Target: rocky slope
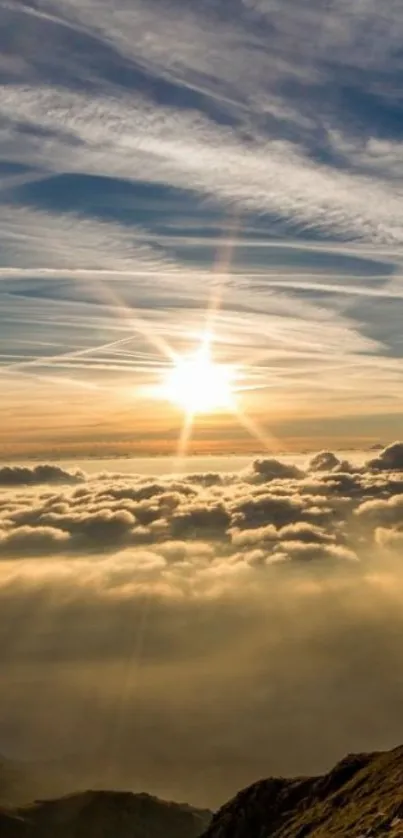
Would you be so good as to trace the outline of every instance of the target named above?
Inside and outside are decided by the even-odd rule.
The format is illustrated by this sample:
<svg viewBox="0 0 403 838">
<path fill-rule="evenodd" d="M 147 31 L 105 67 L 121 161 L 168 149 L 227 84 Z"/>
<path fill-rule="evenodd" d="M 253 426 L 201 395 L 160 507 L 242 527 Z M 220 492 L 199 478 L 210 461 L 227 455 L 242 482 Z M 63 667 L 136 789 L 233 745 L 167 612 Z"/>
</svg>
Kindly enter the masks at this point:
<svg viewBox="0 0 403 838">
<path fill-rule="evenodd" d="M 0 810 L 0 838 L 64 838 L 197 838 L 209 822 L 210 813 L 193 809 L 185 805 L 164 802 L 145 794 L 134 794 L 127 792 L 115 792 L 89 791 L 81 794 L 71 795 L 51 801 L 44 801 L 12 811 Z"/>
<path fill-rule="evenodd" d="M 327 774 L 319 777 L 290 779 L 274 778 L 263 780 L 242 791 L 216 813 L 202 838 L 284 838 L 370 838 L 379 838 L 386 835 L 390 838 L 403 838 L 403 746 L 390 752 L 348 756 Z"/>
</svg>

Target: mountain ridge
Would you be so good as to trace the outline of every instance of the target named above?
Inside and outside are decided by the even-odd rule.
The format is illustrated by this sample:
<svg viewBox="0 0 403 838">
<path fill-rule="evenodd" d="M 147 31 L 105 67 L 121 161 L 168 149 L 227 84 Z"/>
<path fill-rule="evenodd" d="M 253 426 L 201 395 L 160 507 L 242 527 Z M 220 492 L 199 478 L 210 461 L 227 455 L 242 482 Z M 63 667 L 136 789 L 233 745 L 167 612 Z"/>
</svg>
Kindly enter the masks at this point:
<svg viewBox="0 0 403 838">
<path fill-rule="evenodd" d="M 149 794 L 124 791 L 95 791 L 89 790 L 50 800 L 39 800 L 31 804 L 12 809 L 0 809 L 0 838 L 84 838 L 198 838 L 210 819 L 211 813 L 206 810 L 199 810 L 185 804 L 163 801 Z"/>
<path fill-rule="evenodd" d="M 390 751 L 347 755 L 328 773 L 314 777 L 272 778 L 261 780 L 242 790 L 231 800 L 218 810 L 201 838 L 290 838 L 340 838 L 348 834 L 348 838 L 375 838 L 387 834 L 392 838 L 403 837 L 403 746 Z"/>
</svg>

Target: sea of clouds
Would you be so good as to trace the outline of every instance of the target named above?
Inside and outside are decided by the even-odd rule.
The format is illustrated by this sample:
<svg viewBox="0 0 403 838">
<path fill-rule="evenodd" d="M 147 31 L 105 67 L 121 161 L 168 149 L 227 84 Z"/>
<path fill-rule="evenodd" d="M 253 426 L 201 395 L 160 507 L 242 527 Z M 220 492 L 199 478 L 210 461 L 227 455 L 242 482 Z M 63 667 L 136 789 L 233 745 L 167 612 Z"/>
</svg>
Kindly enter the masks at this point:
<svg viewBox="0 0 403 838">
<path fill-rule="evenodd" d="M 237 473 L 202 473 L 156 477 L 105 473 L 89 476 L 81 471 L 67 471 L 58 465 L 6 466 L 0 468 L 0 553 L 3 560 L 23 560 L 34 557 L 45 559 L 90 557 L 92 564 L 109 562 L 128 569 L 127 583 L 141 582 L 145 571 L 152 569 L 156 579 L 164 580 L 167 572 L 175 588 L 173 576 L 208 580 L 288 561 L 342 560 L 355 562 L 366 558 L 375 544 L 396 549 L 403 536 L 401 529 L 403 504 L 403 443 L 395 443 L 371 458 L 362 466 L 354 465 L 330 452 L 321 452 L 314 456 L 306 469 L 272 458 L 256 458 L 249 467 Z"/>
<path fill-rule="evenodd" d="M 374 453 L 363 466 L 353 465 L 330 452 L 319 452 L 305 469 L 275 459 L 258 458 L 240 473 L 207 473 L 158 477 L 106 473 L 91 475 L 54 465 L 5 466 L 0 469 L 0 518 L 1 702 L 0 751 L 35 760 L 55 760 L 62 777 L 67 759 L 69 771 L 64 787 L 94 784 L 146 789 L 162 795 L 213 805 L 246 783 L 266 774 L 322 770 L 347 750 L 386 747 L 403 739 L 400 707 L 403 691 L 403 665 L 401 660 L 403 511 L 403 442 Z"/>
</svg>

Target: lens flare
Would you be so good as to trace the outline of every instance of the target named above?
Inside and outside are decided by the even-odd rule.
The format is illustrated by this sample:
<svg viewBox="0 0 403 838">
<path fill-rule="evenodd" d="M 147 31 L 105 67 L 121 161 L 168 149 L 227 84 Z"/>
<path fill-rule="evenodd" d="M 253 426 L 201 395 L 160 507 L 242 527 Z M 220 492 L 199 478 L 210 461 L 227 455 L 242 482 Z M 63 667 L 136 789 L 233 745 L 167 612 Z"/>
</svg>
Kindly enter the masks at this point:
<svg viewBox="0 0 403 838">
<path fill-rule="evenodd" d="M 234 382 L 235 372 L 231 367 L 223 364 L 215 363 L 211 356 L 210 347 L 204 343 L 193 355 L 179 358 L 172 369 L 168 371 L 163 387 L 163 395 L 172 403 L 180 407 L 188 414 L 192 415 L 232 409 L 234 404 Z"/>
</svg>

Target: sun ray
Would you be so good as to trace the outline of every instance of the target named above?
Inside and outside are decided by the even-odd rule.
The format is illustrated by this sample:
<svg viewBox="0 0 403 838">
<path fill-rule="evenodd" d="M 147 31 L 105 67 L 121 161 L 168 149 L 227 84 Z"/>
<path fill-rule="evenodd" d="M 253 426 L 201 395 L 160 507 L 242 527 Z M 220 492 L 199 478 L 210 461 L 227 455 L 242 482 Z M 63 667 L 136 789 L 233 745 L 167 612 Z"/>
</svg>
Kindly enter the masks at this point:
<svg viewBox="0 0 403 838">
<path fill-rule="evenodd" d="M 136 334 L 141 334 L 158 352 L 163 358 L 172 363 L 176 363 L 178 356 L 166 340 L 148 325 L 144 319 L 135 315 L 132 309 L 127 308 L 119 297 L 102 281 L 97 281 L 98 292 L 102 288 L 104 300 L 108 305 L 112 305 L 122 313 L 122 318 L 134 334 L 108 343 L 79 349 L 75 349 L 49 356 L 38 356 L 0 366 L 0 373 L 18 373 L 33 367 L 49 367 L 65 361 L 80 359 L 89 355 L 124 346 L 135 340 Z M 94 280 L 86 276 L 86 282 L 94 286 Z M 47 374 L 44 378 L 50 378 Z"/>
<path fill-rule="evenodd" d="M 190 441 L 193 426 L 194 414 L 190 411 L 186 411 L 181 431 L 179 436 L 176 457 L 176 466 L 174 470 L 181 471 L 183 461 L 187 455 L 188 445 Z"/>
<path fill-rule="evenodd" d="M 217 316 L 221 308 L 223 296 L 223 292 L 225 280 L 228 276 L 230 271 L 236 236 L 239 230 L 239 218 L 238 214 L 234 214 L 227 225 L 226 237 L 223 241 L 213 270 L 213 276 L 218 277 L 218 281 L 213 282 L 206 314 L 205 335 L 210 336 L 214 334 Z"/>
<path fill-rule="evenodd" d="M 195 414 L 206 412 L 212 412 L 219 407 L 224 407 L 236 417 L 240 425 L 246 429 L 268 452 L 279 448 L 278 441 L 274 435 L 262 429 L 258 423 L 244 412 L 238 404 L 237 395 L 245 391 L 267 388 L 265 384 L 235 385 L 235 373 L 241 370 L 216 364 L 211 360 L 212 348 L 214 341 L 217 317 L 222 305 L 224 281 L 230 270 L 235 240 L 239 225 L 239 219 L 235 216 L 228 226 L 228 234 L 219 253 L 215 266 L 214 272 L 218 279 L 218 283 L 213 283 L 206 311 L 205 327 L 198 350 L 189 358 L 178 358 L 166 377 L 164 392 L 165 397 L 183 407 L 184 411 L 184 419 L 178 440 L 177 457 L 179 462 L 186 456 Z M 224 397 L 222 403 L 218 394 L 220 390 Z M 219 380 L 220 373 L 225 370 L 226 374 Z"/>
<path fill-rule="evenodd" d="M 97 290 L 103 292 L 103 299 L 106 304 L 118 309 L 122 320 L 126 321 L 128 325 L 135 333 L 139 333 L 164 356 L 173 362 L 176 360 L 176 354 L 169 344 L 148 325 L 144 319 L 135 314 L 133 309 L 127 306 L 123 300 L 102 280 L 97 279 Z M 94 280 L 86 276 L 86 281 L 93 286 Z"/>
<path fill-rule="evenodd" d="M 257 421 L 253 419 L 243 411 L 240 408 L 235 402 L 234 407 L 234 412 L 239 422 L 257 441 L 263 445 L 267 453 L 273 453 L 273 447 L 277 450 L 279 449 L 279 442 L 275 435 L 262 429 Z"/>
</svg>

